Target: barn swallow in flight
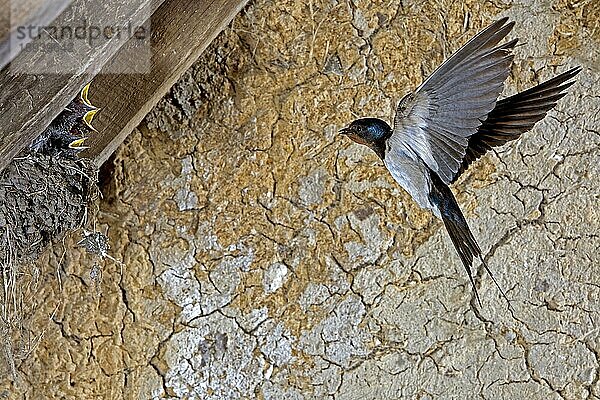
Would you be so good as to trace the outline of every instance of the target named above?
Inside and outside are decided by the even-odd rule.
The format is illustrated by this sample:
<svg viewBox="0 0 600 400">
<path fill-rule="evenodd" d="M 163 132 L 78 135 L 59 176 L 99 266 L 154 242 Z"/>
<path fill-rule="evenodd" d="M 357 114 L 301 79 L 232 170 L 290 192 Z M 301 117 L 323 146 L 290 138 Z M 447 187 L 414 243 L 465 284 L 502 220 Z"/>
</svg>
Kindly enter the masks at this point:
<svg viewBox="0 0 600 400">
<path fill-rule="evenodd" d="M 472 265 L 474 259 L 479 259 L 504 297 L 508 300 L 486 264 L 481 251 L 448 185 L 454 182 L 468 166 L 492 148 L 519 138 L 521 134 L 528 131 L 551 110 L 574 82 L 570 80 L 581 71 L 580 67 L 574 68 L 534 87 L 497 102 L 513 60 L 512 51 L 518 39 L 499 44 L 514 27 L 514 22 L 507 23 L 509 18 L 501 18 L 476 35 L 436 69 L 414 92 L 405 96 L 398 104 L 392 129 L 385 121 L 375 118 L 358 119 L 340 131 L 354 141 L 369 147 L 381 158 L 394 179 L 407 191 L 420 207 L 429 210 L 443 222 L 465 268 L 477 299 L 481 304 L 473 278 Z"/>
</svg>

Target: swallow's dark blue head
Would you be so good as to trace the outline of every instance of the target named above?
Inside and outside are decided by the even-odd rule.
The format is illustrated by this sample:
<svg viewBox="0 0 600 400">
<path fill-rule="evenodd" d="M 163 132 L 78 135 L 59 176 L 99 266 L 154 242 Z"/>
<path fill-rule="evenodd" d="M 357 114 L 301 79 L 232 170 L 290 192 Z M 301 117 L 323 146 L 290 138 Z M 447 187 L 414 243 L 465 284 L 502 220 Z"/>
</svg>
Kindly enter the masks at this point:
<svg viewBox="0 0 600 400">
<path fill-rule="evenodd" d="M 366 145 L 372 149 L 383 159 L 385 150 L 385 140 L 390 137 L 392 133 L 392 129 L 385 121 L 375 118 L 362 118 L 354 121 L 346 128 L 340 130 L 340 133 L 346 135 L 354 141 L 360 144 Z"/>
</svg>

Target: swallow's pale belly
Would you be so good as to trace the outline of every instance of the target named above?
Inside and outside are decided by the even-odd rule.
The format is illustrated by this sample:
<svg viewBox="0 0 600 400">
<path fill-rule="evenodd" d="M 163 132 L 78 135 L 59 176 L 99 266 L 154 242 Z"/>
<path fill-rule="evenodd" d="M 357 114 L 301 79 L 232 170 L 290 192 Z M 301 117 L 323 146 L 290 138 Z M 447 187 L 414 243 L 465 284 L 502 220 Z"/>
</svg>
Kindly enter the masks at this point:
<svg viewBox="0 0 600 400">
<path fill-rule="evenodd" d="M 429 173 L 425 164 L 413 159 L 405 153 L 399 150 L 393 150 L 386 153 L 384 161 L 385 165 L 390 172 L 392 176 L 401 187 L 408 192 L 411 197 L 415 200 L 420 207 L 431 210 L 438 218 L 442 218 L 436 206 L 432 204 L 429 198 L 429 194 L 431 189 L 431 183 L 429 179 Z"/>
</svg>

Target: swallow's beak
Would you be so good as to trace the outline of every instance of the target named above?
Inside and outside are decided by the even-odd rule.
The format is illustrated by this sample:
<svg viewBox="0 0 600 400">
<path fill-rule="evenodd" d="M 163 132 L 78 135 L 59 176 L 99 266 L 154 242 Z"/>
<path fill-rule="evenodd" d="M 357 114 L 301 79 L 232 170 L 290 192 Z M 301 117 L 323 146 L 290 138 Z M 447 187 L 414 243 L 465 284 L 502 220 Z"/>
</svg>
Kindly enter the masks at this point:
<svg viewBox="0 0 600 400">
<path fill-rule="evenodd" d="M 82 90 L 80 94 L 81 101 L 87 106 L 92 109 L 95 109 L 98 108 L 91 104 L 91 103 L 88 98 L 88 95 L 91 82 L 87 84 L 86 84 Z"/>
<path fill-rule="evenodd" d="M 92 131 L 97 132 L 97 131 L 91 124 L 92 121 L 95 115 L 100 109 L 97 108 L 90 111 L 89 111 L 84 115 L 83 120 L 87 127 L 91 129 Z"/>
<path fill-rule="evenodd" d="M 344 128 L 340 130 L 339 129 L 338 133 L 343 135 L 347 135 L 351 133 L 351 130 L 348 128 Z"/>
<path fill-rule="evenodd" d="M 75 140 L 69 144 L 69 148 L 77 150 L 81 150 L 89 148 L 87 146 L 83 146 L 84 143 L 87 138 L 85 137 L 80 139 Z"/>
</svg>

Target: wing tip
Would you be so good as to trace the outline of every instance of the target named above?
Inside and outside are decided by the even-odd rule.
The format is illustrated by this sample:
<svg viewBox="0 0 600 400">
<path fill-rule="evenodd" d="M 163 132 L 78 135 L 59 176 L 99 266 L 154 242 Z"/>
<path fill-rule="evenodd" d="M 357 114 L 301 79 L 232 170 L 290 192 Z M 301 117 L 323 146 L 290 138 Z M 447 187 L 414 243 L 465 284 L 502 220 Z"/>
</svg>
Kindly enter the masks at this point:
<svg viewBox="0 0 600 400">
<path fill-rule="evenodd" d="M 493 23 L 490 25 L 497 25 L 500 27 L 504 25 L 509 21 L 509 17 L 507 16 L 505 16 L 498 19 Z M 514 25 L 514 21 L 509 22 Z"/>
<path fill-rule="evenodd" d="M 584 69 L 580 66 L 576 66 L 546 81 L 541 83 L 540 86 L 543 85 L 556 86 L 561 92 L 572 85 L 577 81 L 572 79 Z"/>
<path fill-rule="evenodd" d="M 482 36 L 486 36 L 486 34 L 489 34 L 491 39 L 496 36 L 499 36 L 498 42 L 499 41 L 506 36 L 511 32 L 515 25 L 515 21 L 509 21 L 509 17 L 504 17 L 497 20 L 481 31 L 477 36 L 481 35 Z"/>
<path fill-rule="evenodd" d="M 515 38 L 507 42 L 500 46 L 501 49 L 509 50 L 513 50 L 514 48 L 517 44 L 519 40 L 519 38 Z"/>
<path fill-rule="evenodd" d="M 583 67 L 581 66 L 577 66 L 570 69 L 561 75 L 569 75 L 569 78 L 567 79 L 571 79 L 573 78 L 580 73 L 583 69 Z"/>
<path fill-rule="evenodd" d="M 507 35 L 515 26 L 515 21 L 509 21 L 509 17 L 503 17 L 498 19 L 483 30 L 483 32 L 490 31 L 495 31 L 496 33 L 501 32 L 503 37 Z"/>
</svg>

